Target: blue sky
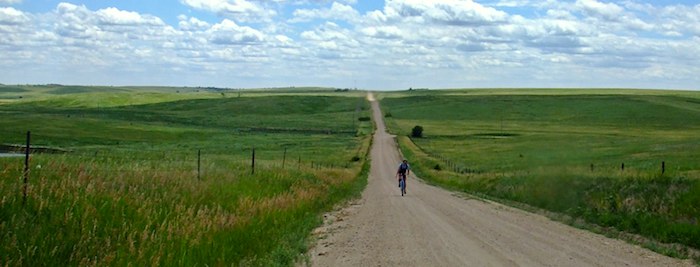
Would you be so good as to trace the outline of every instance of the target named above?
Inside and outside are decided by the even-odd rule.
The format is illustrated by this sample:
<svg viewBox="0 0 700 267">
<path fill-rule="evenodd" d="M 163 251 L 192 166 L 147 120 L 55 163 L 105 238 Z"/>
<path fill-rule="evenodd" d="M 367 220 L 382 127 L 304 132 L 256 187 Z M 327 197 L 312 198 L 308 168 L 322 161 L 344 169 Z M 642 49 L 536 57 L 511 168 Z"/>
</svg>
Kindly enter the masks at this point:
<svg viewBox="0 0 700 267">
<path fill-rule="evenodd" d="M 698 1 L 584 0 L 561 1 L 509 0 L 434 0 L 430 1 L 410 0 L 367 1 L 355 0 L 146 0 L 92 1 L 0 0 L 0 84 L 40 84 L 212 86 L 238 88 L 301 86 L 357 87 L 371 89 L 508 87 L 598 87 L 700 89 L 700 8 Z"/>
</svg>

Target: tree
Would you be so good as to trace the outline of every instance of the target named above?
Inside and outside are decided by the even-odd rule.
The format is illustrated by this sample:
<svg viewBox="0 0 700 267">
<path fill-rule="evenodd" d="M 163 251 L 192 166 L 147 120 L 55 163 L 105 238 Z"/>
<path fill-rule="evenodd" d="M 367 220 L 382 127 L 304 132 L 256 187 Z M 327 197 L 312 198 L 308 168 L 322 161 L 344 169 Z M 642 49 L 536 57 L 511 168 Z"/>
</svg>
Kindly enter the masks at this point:
<svg viewBox="0 0 700 267">
<path fill-rule="evenodd" d="M 412 137 L 419 137 L 417 138 L 423 137 L 423 128 L 422 126 L 416 125 L 412 130 Z"/>
</svg>

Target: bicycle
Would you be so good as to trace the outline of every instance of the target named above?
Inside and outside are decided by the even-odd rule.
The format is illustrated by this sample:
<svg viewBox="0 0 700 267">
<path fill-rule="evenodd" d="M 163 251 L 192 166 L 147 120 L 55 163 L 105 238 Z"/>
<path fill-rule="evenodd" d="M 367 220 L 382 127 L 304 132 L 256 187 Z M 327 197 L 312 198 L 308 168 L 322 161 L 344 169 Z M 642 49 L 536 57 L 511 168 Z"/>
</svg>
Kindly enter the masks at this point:
<svg viewBox="0 0 700 267">
<path fill-rule="evenodd" d="M 403 197 L 406 193 L 406 181 L 407 176 L 410 172 L 410 168 L 408 164 L 407 160 L 404 159 L 401 164 L 400 164 L 396 174 L 399 179 L 399 187 L 401 190 L 401 194 Z"/>
<path fill-rule="evenodd" d="M 401 192 L 401 196 L 404 196 L 406 193 L 406 175 L 404 174 L 399 174 L 399 187 Z"/>
</svg>

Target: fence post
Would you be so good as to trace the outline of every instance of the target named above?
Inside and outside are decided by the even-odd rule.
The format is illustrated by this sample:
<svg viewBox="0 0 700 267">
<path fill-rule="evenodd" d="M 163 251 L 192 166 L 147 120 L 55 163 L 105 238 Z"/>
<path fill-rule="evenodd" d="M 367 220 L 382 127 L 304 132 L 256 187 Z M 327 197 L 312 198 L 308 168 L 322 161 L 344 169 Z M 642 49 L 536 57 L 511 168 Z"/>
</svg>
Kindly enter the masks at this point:
<svg viewBox="0 0 700 267">
<path fill-rule="evenodd" d="M 200 180 L 201 180 L 201 149 L 198 149 L 197 167 L 197 179 Z"/>
<path fill-rule="evenodd" d="M 298 161 L 298 170 L 300 170 L 301 166 L 301 157 L 299 154 Z"/>
<path fill-rule="evenodd" d="M 621 170 L 624 171 L 625 166 L 623 162 L 621 165 Z"/>
<path fill-rule="evenodd" d="M 595 171 L 594 170 L 594 164 L 592 163 L 591 162 L 590 167 L 591 172 Z"/>
<path fill-rule="evenodd" d="M 286 157 L 287 152 L 287 148 L 285 146 L 284 150 L 283 159 L 282 165 L 282 169 L 286 168 L 285 167 Z"/>
<path fill-rule="evenodd" d="M 252 161 L 251 170 L 251 174 L 254 174 L 255 170 L 255 147 L 253 147 L 252 150 Z"/>
<path fill-rule="evenodd" d="M 30 145 L 31 132 L 27 131 L 26 143 L 25 154 L 25 160 L 23 186 L 23 198 L 22 205 L 24 206 L 26 202 L 28 186 L 29 167 Z"/>
<path fill-rule="evenodd" d="M 661 173 L 664 174 L 665 172 L 665 161 L 662 161 L 661 168 Z"/>
</svg>

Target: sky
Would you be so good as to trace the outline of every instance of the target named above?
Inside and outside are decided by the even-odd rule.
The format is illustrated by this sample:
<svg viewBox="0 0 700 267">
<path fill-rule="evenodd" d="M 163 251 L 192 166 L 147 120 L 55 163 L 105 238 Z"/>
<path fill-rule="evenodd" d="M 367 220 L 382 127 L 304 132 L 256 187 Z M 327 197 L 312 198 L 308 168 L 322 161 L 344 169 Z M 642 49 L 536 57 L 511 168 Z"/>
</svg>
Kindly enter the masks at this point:
<svg viewBox="0 0 700 267">
<path fill-rule="evenodd" d="M 539 0 L 388 0 L 384 1 L 338 0 L 98 0 L 74 1 L 31 0 L 0 0 L 0 84 L 33 84 L 207 86 L 233 88 L 312 86 L 370 89 L 535 87 L 700 89 L 700 1 L 585 0 L 565 1 Z"/>
</svg>

